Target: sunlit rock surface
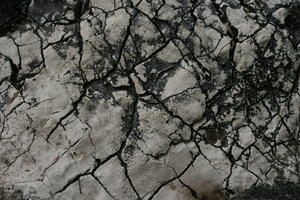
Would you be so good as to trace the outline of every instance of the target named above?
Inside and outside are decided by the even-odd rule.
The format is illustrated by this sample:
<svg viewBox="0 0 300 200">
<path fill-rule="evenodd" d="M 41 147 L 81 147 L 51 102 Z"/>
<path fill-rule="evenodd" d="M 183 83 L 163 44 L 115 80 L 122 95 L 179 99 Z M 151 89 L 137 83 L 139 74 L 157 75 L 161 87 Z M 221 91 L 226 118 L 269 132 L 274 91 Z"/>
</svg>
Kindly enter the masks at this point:
<svg viewBox="0 0 300 200">
<path fill-rule="evenodd" d="M 300 91 L 299 87 L 300 67 L 300 0 L 152 0 L 3 0 L 0 4 L 0 199 L 55 200 L 163 200 L 229 199 L 232 195 L 260 184 L 272 184 L 274 180 L 282 179 L 292 182 L 299 182 L 300 172 Z"/>
</svg>

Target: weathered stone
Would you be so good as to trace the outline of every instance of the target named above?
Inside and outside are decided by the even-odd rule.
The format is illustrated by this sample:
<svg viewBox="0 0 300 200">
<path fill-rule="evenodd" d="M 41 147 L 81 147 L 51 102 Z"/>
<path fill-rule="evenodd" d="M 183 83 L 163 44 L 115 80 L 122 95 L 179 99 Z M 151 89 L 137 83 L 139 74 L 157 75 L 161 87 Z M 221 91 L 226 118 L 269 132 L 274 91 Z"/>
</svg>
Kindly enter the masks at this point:
<svg viewBox="0 0 300 200">
<path fill-rule="evenodd" d="M 113 0 L 53 0 L 49 1 L 35 0 L 3 0 L 0 4 L 0 199 L 55 200 L 85 199 L 106 200 L 196 200 L 247 199 L 298 199 L 298 184 L 300 175 L 299 146 L 300 91 L 299 87 L 300 65 L 299 49 L 300 41 L 299 2 L 291 0 L 240 1 L 236 0 Z M 283 178 L 286 182 L 275 182 Z"/>
</svg>

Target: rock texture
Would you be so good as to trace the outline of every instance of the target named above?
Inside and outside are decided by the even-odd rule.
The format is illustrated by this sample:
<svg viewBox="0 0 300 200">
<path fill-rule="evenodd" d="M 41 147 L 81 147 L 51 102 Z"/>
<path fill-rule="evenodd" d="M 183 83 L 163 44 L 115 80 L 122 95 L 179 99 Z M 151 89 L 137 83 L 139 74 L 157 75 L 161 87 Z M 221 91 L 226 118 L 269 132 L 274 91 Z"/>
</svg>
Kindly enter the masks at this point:
<svg viewBox="0 0 300 200">
<path fill-rule="evenodd" d="M 257 184 L 283 178 L 290 181 L 299 182 L 300 172 L 299 154 L 300 134 L 299 118 L 300 106 L 299 69 L 300 31 L 300 2 L 295 0 L 89 0 L 5 0 L 0 3 L 0 191 L 1 199 L 60 200 L 166 200 L 227 199 L 231 194 L 245 190 Z"/>
</svg>

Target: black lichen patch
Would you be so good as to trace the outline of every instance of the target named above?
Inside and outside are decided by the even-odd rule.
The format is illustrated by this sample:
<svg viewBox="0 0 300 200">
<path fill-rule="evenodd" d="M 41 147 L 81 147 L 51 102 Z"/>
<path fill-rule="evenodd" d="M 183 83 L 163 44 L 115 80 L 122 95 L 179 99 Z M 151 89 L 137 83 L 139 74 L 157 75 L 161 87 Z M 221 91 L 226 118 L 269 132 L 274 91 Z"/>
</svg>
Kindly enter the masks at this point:
<svg viewBox="0 0 300 200">
<path fill-rule="evenodd" d="M 296 2 L 290 7 L 288 15 L 286 18 L 285 22 L 286 26 L 292 30 L 293 29 L 299 29 L 300 27 L 300 15 L 299 11 L 300 7 L 300 3 L 298 1 L 296 4 Z"/>
<path fill-rule="evenodd" d="M 9 100 L 10 99 L 8 95 L 8 91 L 7 90 L 5 91 L 0 93 L 0 111 Z"/>
<path fill-rule="evenodd" d="M 30 14 L 37 20 L 41 20 L 39 19 L 45 18 L 53 20 L 55 20 L 63 18 L 63 15 L 66 11 L 63 7 L 65 1 L 63 0 L 54 0 L 50 1 L 46 0 L 41 0 L 37 1 L 34 1 L 33 4 L 30 9 Z"/>
<path fill-rule="evenodd" d="M 299 200 L 300 198 L 300 185 L 291 182 L 287 182 L 282 180 L 276 182 L 273 186 L 265 184 L 253 187 L 241 194 L 236 196 L 231 200 L 272 200 Z"/>
<path fill-rule="evenodd" d="M 32 62 L 31 62 L 27 65 L 32 69 L 34 69 L 40 66 L 41 64 L 41 62 L 37 59 L 33 59 Z"/>
<path fill-rule="evenodd" d="M 0 4 L 0 37 L 6 36 L 9 32 L 12 32 L 17 29 L 17 28 L 21 23 L 25 21 L 27 17 L 30 0 L 2 0 Z"/>
<path fill-rule="evenodd" d="M 32 189 L 30 190 L 28 194 L 24 194 L 24 192 L 23 191 L 18 189 L 14 190 L 11 190 L 7 188 L 0 187 L 0 200 L 42 200 L 42 199 L 36 196 L 36 191 L 35 191 Z"/>
<path fill-rule="evenodd" d="M 291 34 L 290 37 L 290 39 L 294 47 L 296 48 L 298 47 L 296 46 L 300 44 L 300 11 L 299 13 L 300 7 L 300 2 L 295 2 L 290 8 L 287 16 L 285 20 L 285 24 L 286 26 L 289 30 Z"/>
</svg>

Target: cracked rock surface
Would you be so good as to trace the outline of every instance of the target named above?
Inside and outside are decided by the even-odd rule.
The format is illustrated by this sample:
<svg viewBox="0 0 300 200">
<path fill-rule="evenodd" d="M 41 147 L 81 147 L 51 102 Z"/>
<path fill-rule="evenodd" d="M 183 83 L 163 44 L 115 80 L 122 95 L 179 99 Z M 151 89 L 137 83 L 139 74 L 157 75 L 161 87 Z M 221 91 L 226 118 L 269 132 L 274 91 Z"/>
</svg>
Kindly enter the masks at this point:
<svg viewBox="0 0 300 200">
<path fill-rule="evenodd" d="M 192 200 L 220 200 L 259 184 L 279 179 L 300 182 L 300 79 L 300 1 L 296 0 L 49 0 L 5 0 L 0 2 L 0 199 L 35 200 Z"/>
</svg>

